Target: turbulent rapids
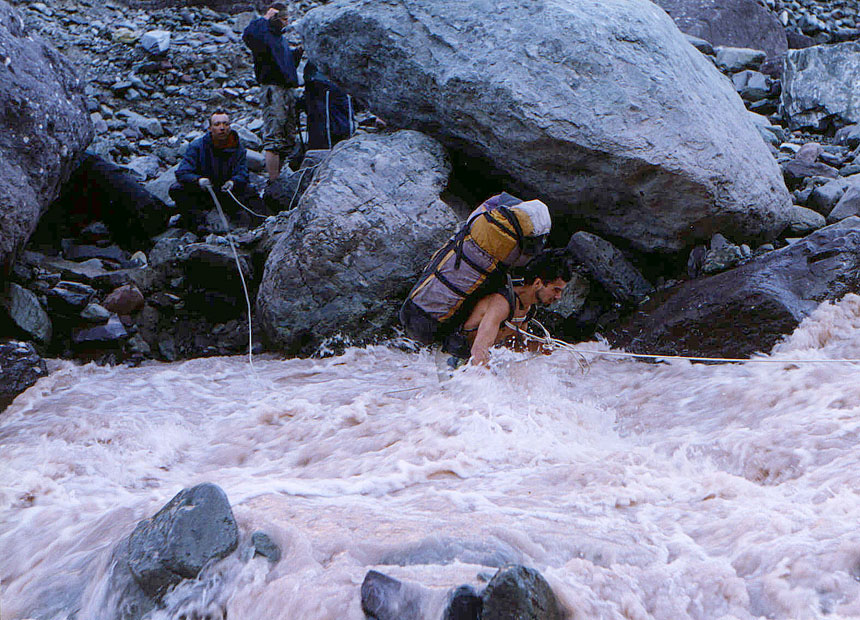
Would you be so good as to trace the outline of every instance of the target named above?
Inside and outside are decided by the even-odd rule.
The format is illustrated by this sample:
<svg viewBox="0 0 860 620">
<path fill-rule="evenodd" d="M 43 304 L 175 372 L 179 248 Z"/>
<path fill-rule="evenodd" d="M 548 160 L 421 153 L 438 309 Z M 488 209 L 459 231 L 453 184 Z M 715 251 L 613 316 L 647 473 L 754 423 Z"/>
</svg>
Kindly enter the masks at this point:
<svg viewBox="0 0 860 620">
<path fill-rule="evenodd" d="M 422 617 L 440 619 L 448 590 L 465 582 L 478 587 L 504 562 L 518 562 L 541 571 L 572 618 L 803 618 L 860 616 L 860 450 L 860 366 L 812 363 L 704 365 L 678 361 L 656 364 L 591 356 L 590 371 L 582 375 L 574 357 L 564 352 L 537 358 L 510 352 L 496 353 L 492 372 L 470 368 L 439 385 L 432 356 L 372 346 L 329 359 L 282 360 L 256 358 L 253 372 L 245 358 L 215 358 L 131 368 L 110 368 L 57 362 L 52 373 L 16 399 L 0 420 L 0 551 L 0 607 L 3 619 L 110 619 L 117 594 L 106 585 L 112 547 L 181 489 L 213 481 L 226 491 L 240 527 L 240 551 L 208 569 L 199 582 L 179 586 L 155 618 L 175 618 L 191 609 L 233 619 L 362 619 L 359 586 L 370 568 L 420 586 Z M 773 359 L 800 360 L 860 358 L 860 297 L 851 295 L 837 305 L 823 305 L 771 354 Z M 240 553 L 252 532 L 266 531 L 284 553 L 277 565 Z"/>
</svg>

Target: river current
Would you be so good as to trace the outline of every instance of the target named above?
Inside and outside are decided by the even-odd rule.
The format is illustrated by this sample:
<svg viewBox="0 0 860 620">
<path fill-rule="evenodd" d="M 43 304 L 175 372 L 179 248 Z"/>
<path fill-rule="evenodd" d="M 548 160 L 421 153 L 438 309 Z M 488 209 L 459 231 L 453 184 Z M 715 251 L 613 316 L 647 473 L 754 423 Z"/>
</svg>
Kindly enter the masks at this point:
<svg viewBox="0 0 860 620">
<path fill-rule="evenodd" d="M 851 295 L 836 305 L 824 304 L 766 358 L 780 363 L 725 364 L 653 363 L 587 355 L 592 364 L 585 374 L 567 351 L 544 357 L 497 351 L 491 371 L 471 368 L 440 384 L 432 355 L 381 347 L 351 349 L 337 358 L 293 360 L 231 357 L 127 368 L 52 362 L 52 373 L 16 399 L 0 418 L 0 611 L 2 619 L 109 620 L 116 597 L 107 586 L 111 548 L 182 489 L 203 482 L 215 482 L 227 493 L 240 528 L 240 551 L 208 570 L 199 583 L 181 587 L 153 620 L 175 618 L 192 607 L 212 618 L 284 620 L 361 620 L 360 585 L 370 568 L 412 584 L 421 595 L 423 618 L 439 620 L 450 588 L 467 582 L 479 588 L 503 562 L 518 562 L 540 570 L 572 618 L 641 619 L 860 618 L 860 364 L 805 363 L 801 360 L 860 358 L 860 297 Z M 284 551 L 279 563 L 241 553 L 253 531 L 265 531 Z M 578 344 L 582 351 L 607 350 L 605 343 Z"/>
</svg>

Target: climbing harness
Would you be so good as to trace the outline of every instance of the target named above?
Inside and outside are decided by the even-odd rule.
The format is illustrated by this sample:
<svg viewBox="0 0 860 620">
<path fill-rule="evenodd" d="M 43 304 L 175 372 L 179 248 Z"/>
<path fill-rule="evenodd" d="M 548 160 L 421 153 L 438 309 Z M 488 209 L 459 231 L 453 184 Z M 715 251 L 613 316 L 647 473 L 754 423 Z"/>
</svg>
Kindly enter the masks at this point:
<svg viewBox="0 0 860 620">
<path fill-rule="evenodd" d="M 248 290 L 237 252 L 234 245 L 232 237 L 229 233 L 229 224 L 218 199 L 211 184 L 207 184 L 205 188 L 209 191 L 225 229 L 225 234 L 233 254 L 237 267 L 245 296 L 247 307 L 248 321 L 249 343 L 248 355 L 249 361 L 252 371 L 256 374 L 253 364 L 253 358 L 252 351 L 253 347 L 252 328 L 252 318 L 250 298 Z"/>
</svg>

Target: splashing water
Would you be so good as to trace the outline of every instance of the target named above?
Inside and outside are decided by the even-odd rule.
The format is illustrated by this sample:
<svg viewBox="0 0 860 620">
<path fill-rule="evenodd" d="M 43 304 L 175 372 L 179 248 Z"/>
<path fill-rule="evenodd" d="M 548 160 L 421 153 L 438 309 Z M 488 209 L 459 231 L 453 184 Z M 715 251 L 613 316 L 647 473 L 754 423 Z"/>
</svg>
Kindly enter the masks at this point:
<svg viewBox="0 0 860 620">
<path fill-rule="evenodd" d="M 541 570 L 573 618 L 804 618 L 860 616 L 860 450 L 860 366 L 849 364 L 657 364 L 593 357 L 590 372 L 582 376 L 573 357 L 565 353 L 536 358 L 498 351 L 493 372 L 470 368 L 440 386 L 431 356 L 371 346 L 324 360 L 257 359 L 255 377 L 244 358 L 213 358 L 127 369 L 55 362 L 55 371 L 17 398 L 0 420 L 0 603 L 3 618 L 110 619 L 118 596 L 108 586 L 111 548 L 181 489 L 209 480 L 225 489 L 240 526 L 240 551 L 175 590 L 155 619 L 177 618 L 189 610 L 229 619 L 362 619 L 359 586 L 369 568 L 424 586 L 424 617 L 440 619 L 447 590 L 464 582 L 477 586 L 505 562 L 519 562 Z M 860 358 L 860 297 L 851 295 L 838 304 L 824 304 L 771 354 L 788 360 Z M 264 530 L 284 551 L 279 564 L 247 553 L 251 532 Z"/>
</svg>

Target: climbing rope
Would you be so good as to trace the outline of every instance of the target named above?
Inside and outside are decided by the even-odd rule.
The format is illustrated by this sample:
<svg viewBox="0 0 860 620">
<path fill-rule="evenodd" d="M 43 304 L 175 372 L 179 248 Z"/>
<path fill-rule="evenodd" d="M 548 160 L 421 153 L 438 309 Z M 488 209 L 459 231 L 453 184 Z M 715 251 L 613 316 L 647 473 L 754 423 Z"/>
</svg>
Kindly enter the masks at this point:
<svg viewBox="0 0 860 620">
<path fill-rule="evenodd" d="M 247 306 L 248 324 L 248 335 L 249 347 L 248 352 L 249 364 L 256 377 L 256 371 L 253 364 L 253 358 L 252 351 L 253 347 L 252 328 L 252 321 L 250 297 L 238 255 L 232 237 L 229 233 L 230 228 L 226 217 L 223 211 L 220 203 L 210 183 L 205 186 L 212 198 L 225 229 L 225 235 L 232 251 L 237 266 L 245 297 Z"/>
<path fill-rule="evenodd" d="M 582 360 L 585 360 L 584 355 L 607 356 L 659 360 L 681 360 L 720 363 L 772 363 L 783 364 L 790 363 L 794 364 L 817 363 L 860 363 L 860 359 L 818 359 L 814 360 L 792 359 L 748 358 L 727 358 L 631 353 L 615 351 L 607 351 L 585 350 L 576 348 L 571 344 L 551 336 L 546 328 L 533 318 L 530 323 L 539 327 L 543 334 L 539 336 L 523 330 L 509 322 L 504 324 L 526 340 L 537 342 L 551 349 L 562 349 L 574 354 L 582 367 Z M 587 368 L 589 362 L 585 361 Z"/>
<path fill-rule="evenodd" d="M 270 216 L 257 213 L 246 206 L 241 202 L 238 199 L 232 192 L 232 188 L 231 190 L 227 190 L 227 192 L 231 197 L 241 208 L 250 213 L 258 217 L 265 219 Z M 213 192 L 213 197 L 215 196 Z M 217 205 L 217 198 L 216 203 Z"/>
</svg>

